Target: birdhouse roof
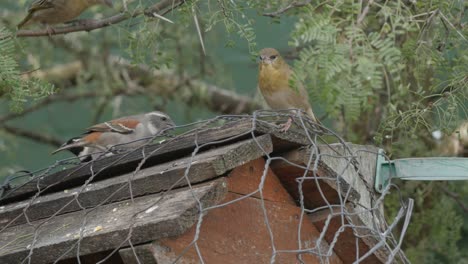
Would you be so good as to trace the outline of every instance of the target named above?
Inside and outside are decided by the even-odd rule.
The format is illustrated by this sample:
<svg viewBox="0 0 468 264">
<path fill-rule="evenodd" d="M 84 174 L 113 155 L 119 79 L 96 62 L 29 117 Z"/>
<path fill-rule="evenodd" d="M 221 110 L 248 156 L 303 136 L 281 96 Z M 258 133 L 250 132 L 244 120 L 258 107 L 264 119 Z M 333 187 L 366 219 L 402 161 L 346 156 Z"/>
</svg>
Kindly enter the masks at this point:
<svg viewBox="0 0 468 264">
<path fill-rule="evenodd" d="M 223 241 L 219 234 L 226 229 L 241 240 L 252 235 L 251 241 L 265 241 L 265 256 L 269 260 L 272 252 L 270 235 L 254 232 L 267 222 L 267 229 L 296 235 L 299 222 L 307 232 L 303 235 L 314 241 L 321 239 L 319 247 L 326 249 L 333 263 L 344 263 L 361 258 L 368 252 L 364 262 L 385 262 L 393 254 L 386 246 L 378 246 L 386 227 L 380 195 L 372 189 L 378 150 L 374 147 L 338 142 L 324 144 L 323 138 L 330 137 L 334 134 L 318 126 L 297 122 L 286 132 L 281 131 L 273 117 L 234 116 L 210 120 L 183 128 L 161 142 L 86 163 L 71 166 L 67 162 L 58 163 L 34 174 L 28 181 L 5 190 L 0 200 L 0 263 L 13 263 L 31 256 L 33 263 L 47 263 L 83 255 L 119 253 L 124 263 L 130 263 L 136 254 L 143 258 L 171 259 L 166 249 L 170 247 L 173 261 L 183 249 L 183 240 L 189 244 L 198 237 L 197 230 L 205 227 L 206 238 Z M 208 253 L 207 259 L 230 255 L 217 246 L 205 241 L 200 247 L 213 247 L 225 253 Z M 239 230 L 219 223 L 243 226 L 242 220 L 238 224 L 233 214 L 252 222 Z M 297 218 L 284 223 L 281 217 L 289 214 Z M 185 257 L 198 257 L 194 248 Z M 286 237 L 284 243 L 294 244 L 298 240 L 290 241 Z M 232 205 L 238 209 L 222 210 Z M 72 246 L 80 244 L 79 252 Z M 255 212 L 259 213 L 257 219 L 251 215 Z M 281 238 L 275 237 L 277 243 L 281 244 Z M 230 239 L 222 243 L 229 244 Z M 247 232 L 251 226 L 254 230 Z"/>
</svg>

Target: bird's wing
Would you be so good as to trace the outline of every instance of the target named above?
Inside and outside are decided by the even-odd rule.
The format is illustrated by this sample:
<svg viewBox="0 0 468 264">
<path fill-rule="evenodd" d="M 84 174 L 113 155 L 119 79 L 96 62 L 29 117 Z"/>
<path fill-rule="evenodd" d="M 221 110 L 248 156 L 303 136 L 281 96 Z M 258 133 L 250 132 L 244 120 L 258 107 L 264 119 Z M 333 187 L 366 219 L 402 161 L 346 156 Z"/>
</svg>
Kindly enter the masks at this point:
<svg viewBox="0 0 468 264">
<path fill-rule="evenodd" d="M 317 120 L 312 110 L 311 103 L 310 105 L 308 94 L 303 85 L 301 84 L 296 88 L 298 89 L 291 88 L 291 92 L 292 94 L 288 97 L 288 101 L 289 105 L 305 110 L 305 111 L 314 121 L 318 121 Z"/>
<path fill-rule="evenodd" d="M 32 1 L 30 8 L 29 6 L 28 12 L 32 13 L 38 10 L 53 8 L 54 6 L 53 1 L 47 0 L 37 0 L 33 2 Z"/>
<path fill-rule="evenodd" d="M 302 85 L 298 85 L 297 89 L 291 87 L 290 90 L 290 94 L 287 99 L 289 105 L 306 110 L 311 107 L 311 106 L 308 99 L 308 94 Z"/>
<path fill-rule="evenodd" d="M 54 4 L 49 0 L 35 0 L 35 1 L 31 3 L 31 5 L 28 10 L 28 14 L 17 26 L 18 30 L 19 29 L 27 23 L 32 17 L 34 13 L 35 12 L 39 10 L 49 9 L 54 7 Z"/>
<path fill-rule="evenodd" d="M 129 119 L 119 119 L 106 122 L 92 126 L 87 129 L 88 132 L 114 132 L 124 134 L 128 134 L 134 132 L 135 128 L 140 124 L 139 120 L 127 118 Z"/>
</svg>

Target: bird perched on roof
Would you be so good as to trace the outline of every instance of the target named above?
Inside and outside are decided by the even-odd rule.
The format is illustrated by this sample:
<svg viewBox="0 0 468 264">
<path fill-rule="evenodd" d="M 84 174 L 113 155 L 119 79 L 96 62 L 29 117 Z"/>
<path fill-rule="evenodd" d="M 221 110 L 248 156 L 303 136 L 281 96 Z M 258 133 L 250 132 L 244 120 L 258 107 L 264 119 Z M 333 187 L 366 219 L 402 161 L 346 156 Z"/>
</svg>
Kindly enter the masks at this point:
<svg viewBox="0 0 468 264">
<path fill-rule="evenodd" d="M 263 96 L 269 107 L 276 110 L 283 109 L 297 108 L 305 111 L 314 122 L 318 122 L 313 112 L 310 104 L 308 100 L 308 94 L 302 85 L 298 85 L 297 89 L 292 88 L 289 81 L 292 74 L 292 71 L 287 63 L 283 59 L 277 50 L 272 48 L 264 48 L 259 53 L 259 58 L 260 60 L 259 67 L 258 86 Z M 287 131 L 291 125 L 292 119 L 288 118 L 287 124 L 283 124 L 283 131 Z"/>
<path fill-rule="evenodd" d="M 52 153 L 53 154 L 63 150 L 68 150 L 80 158 L 82 162 L 90 161 L 106 154 L 113 154 L 108 151 L 112 146 L 123 144 L 121 147 L 127 149 L 136 148 L 145 144 L 154 136 L 176 125 L 167 114 L 157 111 L 147 113 L 119 118 L 89 127 L 82 136 L 72 138 L 65 143 Z M 139 139 L 148 138 L 145 140 L 139 140 Z"/>
<path fill-rule="evenodd" d="M 58 24 L 71 21 L 80 15 L 83 11 L 92 6 L 97 5 L 106 5 L 112 8 L 112 0 L 34 0 L 29 7 L 27 16 L 19 23 L 17 27 L 19 29 L 25 25 L 37 22 L 48 25 L 54 24 Z"/>
</svg>

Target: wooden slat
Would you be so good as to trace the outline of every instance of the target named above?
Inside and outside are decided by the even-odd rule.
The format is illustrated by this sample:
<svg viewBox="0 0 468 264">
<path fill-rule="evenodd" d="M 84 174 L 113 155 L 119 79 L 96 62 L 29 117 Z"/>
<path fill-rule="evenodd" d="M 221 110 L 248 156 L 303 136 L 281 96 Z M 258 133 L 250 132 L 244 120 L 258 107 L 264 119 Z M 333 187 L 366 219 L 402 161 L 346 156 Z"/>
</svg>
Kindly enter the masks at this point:
<svg viewBox="0 0 468 264">
<path fill-rule="evenodd" d="M 26 223 L 25 213 L 30 221 L 45 218 L 55 214 L 60 214 L 92 207 L 107 201 L 108 203 L 130 198 L 129 182 L 131 182 L 133 197 L 160 192 L 170 188 L 178 181 L 174 188 L 182 187 L 187 185 L 184 175 L 188 167 L 190 167 L 188 176 L 192 184 L 208 180 L 224 174 L 240 165 L 263 156 L 267 153 L 271 153 L 273 148 L 270 135 L 265 135 L 252 139 L 248 139 L 226 146 L 213 149 L 195 156 L 192 160 L 188 158 L 184 158 L 140 170 L 136 173 L 130 173 L 89 184 L 86 188 L 80 187 L 39 197 L 33 203 L 25 201 L 0 207 L 0 228 Z"/>
<path fill-rule="evenodd" d="M 79 242 L 80 255 L 113 249 L 127 245 L 126 239 L 131 233 L 131 241 L 135 244 L 144 243 L 164 237 L 179 235 L 185 232 L 198 218 L 197 203 L 194 196 L 201 200 L 204 206 L 212 206 L 225 196 L 226 190 L 226 184 L 222 179 L 199 186 L 194 186 L 192 190 L 180 190 L 167 195 L 160 201 L 161 196 L 157 194 L 136 198 L 133 203 L 129 200 L 102 206 L 92 210 L 88 209 L 84 212 L 76 212 L 55 217 L 42 224 L 39 220 L 31 225 L 22 225 L 7 229 L 0 237 L 0 263 L 18 263 L 27 258 L 34 238 L 34 231 L 37 226 L 37 234 L 32 255 L 31 263 L 49 263 L 55 261 L 60 257 L 67 258 L 76 256 L 77 242 Z M 80 230 L 83 226 L 84 230 L 80 241 Z"/>
<path fill-rule="evenodd" d="M 198 135 L 194 133 L 173 140 L 169 140 L 160 144 L 151 145 L 133 152 L 115 155 L 97 160 L 92 163 L 81 165 L 42 177 L 42 179 L 32 181 L 18 188 L 6 191 L 0 202 L 5 203 L 30 196 L 38 191 L 38 187 L 41 188 L 49 187 L 50 192 L 75 186 L 80 185 L 90 176 L 92 170 L 96 175 L 94 180 L 97 180 L 132 171 L 137 167 L 143 156 L 148 156 L 153 153 L 146 161 L 146 165 L 149 166 L 168 161 L 177 157 L 182 157 L 188 155 L 193 149 L 195 145 L 195 137 Z M 199 132 L 197 139 L 199 144 L 203 144 L 215 140 L 219 140 L 235 136 L 249 129 L 251 125 L 247 122 L 239 122 L 229 124 L 221 128 L 217 128 L 207 129 Z M 143 150 L 145 154 L 142 154 Z"/>
<path fill-rule="evenodd" d="M 144 156 L 148 157 L 145 163 L 144 167 L 152 166 L 178 158 L 189 155 L 193 150 L 197 144 L 201 145 L 212 142 L 223 141 L 205 147 L 203 150 L 216 146 L 226 145 L 247 138 L 252 138 L 252 134 L 256 135 L 271 134 L 275 147 L 275 151 L 283 151 L 297 147 L 301 145 L 309 143 L 301 128 L 299 128 L 294 125 L 285 133 L 280 132 L 278 128 L 265 122 L 258 121 L 253 129 L 253 122 L 249 119 L 242 119 L 244 120 L 229 123 L 223 126 L 206 129 L 198 132 L 178 137 L 159 144 L 153 145 L 132 152 L 112 156 L 100 159 L 88 164 L 84 164 L 35 179 L 25 184 L 6 191 L 0 199 L 0 204 L 5 204 L 14 201 L 24 200 L 41 190 L 44 194 L 68 188 L 72 188 L 83 184 L 90 176 L 94 172 L 93 181 L 99 180 L 130 172 L 136 168 Z"/>
<path fill-rule="evenodd" d="M 338 190 L 340 190 L 342 199 L 347 196 L 349 201 L 359 201 L 360 195 L 349 183 L 345 181 L 340 170 L 335 170 L 335 167 L 330 167 L 327 163 L 328 156 L 323 156 L 318 165 L 316 173 L 316 177 L 323 177 L 317 182 L 313 179 L 308 179 L 303 182 L 302 186 L 304 197 L 304 201 L 307 208 L 314 208 L 330 204 L 340 203 L 340 198 Z M 309 160 L 310 154 L 309 149 L 298 149 L 279 155 L 289 161 L 289 163 L 282 160 L 274 160 L 271 165 L 272 170 L 276 173 L 285 187 L 296 200 L 300 199 L 299 194 L 297 178 L 302 177 L 305 170 L 292 165 L 290 163 L 296 164 L 305 167 Z M 311 163 L 310 170 L 312 170 L 315 160 L 313 159 Z M 311 178 L 314 174 L 310 171 L 307 176 Z M 320 190 L 324 193 L 325 198 L 321 195 Z"/>
<path fill-rule="evenodd" d="M 347 143 L 345 148 L 343 144 L 333 144 L 329 146 L 320 146 L 320 153 L 322 154 L 323 162 L 330 168 L 331 168 L 343 178 L 346 183 L 359 194 L 356 205 L 357 203 L 364 208 L 372 208 L 376 206 L 375 202 L 380 195 L 374 191 L 374 183 L 376 163 L 378 149 L 373 146 L 358 145 Z M 379 219 L 373 216 L 372 213 L 362 213 L 359 216 L 364 223 L 368 226 L 384 226 L 378 222 Z M 347 160 L 341 157 L 353 155 L 355 157 L 353 164 L 350 165 Z M 383 204 L 380 204 L 379 211 L 383 214 Z M 310 157 L 310 153 L 305 156 Z"/>
</svg>

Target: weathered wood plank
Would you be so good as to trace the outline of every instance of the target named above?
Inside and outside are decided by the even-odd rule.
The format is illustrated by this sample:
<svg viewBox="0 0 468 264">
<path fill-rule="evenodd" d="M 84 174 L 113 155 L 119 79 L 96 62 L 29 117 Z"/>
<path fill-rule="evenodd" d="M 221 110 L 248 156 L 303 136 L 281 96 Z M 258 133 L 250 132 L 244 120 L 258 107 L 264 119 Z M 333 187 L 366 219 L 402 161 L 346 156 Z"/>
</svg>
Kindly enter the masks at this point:
<svg viewBox="0 0 468 264">
<path fill-rule="evenodd" d="M 251 139 L 243 140 L 227 146 L 217 148 L 198 154 L 192 158 L 184 158 L 140 170 L 136 173 L 130 173 L 89 184 L 85 187 L 80 187 L 39 197 L 34 202 L 24 201 L 0 207 L 0 228 L 26 223 L 26 215 L 30 222 L 56 214 L 60 214 L 92 207 L 104 202 L 108 203 L 128 199 L 132 193 L 134 198 L 143 195 L 155 193 L 172 188 L 182 187 L 187 185 L 184 175 L 189 167 L 188 177 L 192 184 L 202 182 L 224 174 L 240 165 L 263 156 L 267 153 L 271 153 L 273 149 L 271 138 L 268 134 Z M 133 191 L 130 193 L 129 183 Z"/>
<path fill-rule="evenodd" d="M 195 146 L 196 141 L 201 145 L 209 142 L 237 136 L 252 128 L 250 122 L 234 122 L 221 127 L 202 130 L 198 132 L 168 140 L 160 144 L 149 145 L 129 153 L 118 154 L 100 159 L 88 164 L 84 164 L 45 176 L 40 179 L 32 181 L 18 188 L 6 191 L 0 201 L 2 204 L 30 196 L 38 191 L 38 187 L 41 189 L 48 187 L 48 192 L 52 192 L 58 190 L 80 185 L 94 172 L 95 174 L 95 180 L 97 180 L 133 171 L 144 156 L 148 158 L 146 162 L 146 166 L 150 166 L 171 160 L 175 158 L 186 156 L 191 153 Z"/>
<path fill-rule="evenodd" d="M 327 156 L 324 156 L 319 162 L 317 167 L 316 176 L 321 178 L 317 181 L 314 179 L 307 179 L 303 181 L 302 186 L 305 204 L 307 208 L 314 208 L 330 204 L 340 203 L 340 198 L 339 194 L 341 194 L 341 199 L 345 199 L 355 201 L 359 200 L 360 195 L 342 176 L 340 171 L 335 171 L 335 167 L 327 165 Z M 308 149 L 302 148 L 278 155 L 289 161 L 279 160 L 274 160 L 271 164 L 271 168 L 278 176 L 281 181 L 295 200 L 300 200 L 299 193 L 299 185 L 296 179 L 304 176 L 305 169 L 289 164 L 291 163 L 305 167 L 309 161 L 310 153 Z M 311 162 L 310 171 L 305 175 L 312 178 L 314 175 L 312 171 L 315 161 L 313 158 Z M 322 197 L 320 190 L 321 190 L 325 197 Z M 340 193 L 336 192 L 340 189 Z"/>
<path fill-rule="evenodd" d="M 100 159 L 88 164 L 84 164 L 35 179 L 25 184 L 6 191 L 0 199 L 0 204 L 4 204 L 25 199 L 32 196 L 40 190 L 44 193 L 48 193 L 81 185 L 86 180 L 93 174 L 93 181 L 99 180 L 130 172 L 136 168 L 143 157 L 147 157 L 144 167 L 153 166 L 177 158 L 189 155 L 197 145 L 199 146 L 213 142 L 202 149 L 205 150 L 211 147 L 226 145 L 239 140 L 250 138 L 255 135 L 271 134 L 275 147 L 275 151 L 283 151 L 297 147 L 301 145 L 309 143 L 302 129 L 293 125 L 288 132 L 284 133 L 280 132 L 276 126 L 260 121 L 254 122 L 250 119 L 243 119 L 239 121 L 228 123 L 222 126 L 202 130 L 168 140 L 160 144 L 150 145 L 129 153 L 120 154 Z"/>
<path fill-rule="evenodd" d="M 6 229 L 0 237 L 0 263 L 20 263 L 28 256 L 35 232 L 37 227 L 37 239 L 33 249 L 31 263 L 47 263 L 55 261 L 60 257 L 67 258 L 75 256 L 78 242 L 81 255 L 112 249 L 128 245 L 127 238 L 130 233 L 132 244 L 144 243 L 164 237 L 179 235 L 185 232 L 198 218 L 197 203 L 193 196 L 198 197 L 204 206 L 212 206 L 225 196 L 226 190 L 226 183 L 222 180 L 217 180 L 201 186 L 196 186 L 191 190 L 180 190 L 169 194 L 162 199 L 158 194 L 136 198 L 133 203 L 129 200 L 117 203 L 105 205 L 92 210 L 67 214 L 55 217 L 42 224 L 40 220 L 32 225 L 22 225 Z M 83 230 L 81 236 L 79 230 Z"/>
<path fill-rule="evenodd" d="M 355 190 L 360 194 L 357 205 L 358 203 L 364 208 L 372 208 L 375 206 L 375 202 L 379 195 L 374 190 L 374 182 L 376 161 L 378 149 L 372 146 L 366 146 L 347 143 L 346 148 L 341 144 L 333 144 L 329 146 L 320 146 L 319 148 L 324 163 L 330 168 L 332 168 L 339 175 Z M 375 217 L 369 212 L 364 212 L 358 216 L 368 226 L 382 226 L 382 223 L 377 222 L 379 219 Z M 344 158 L 346 156 L 353 156 L 357 162 L 350 164 L 349 161 Z M 379 208 L 383 216 L 383 207 Z M 306 156 L 310 157 L 310 151 Z"/>
</svg>

